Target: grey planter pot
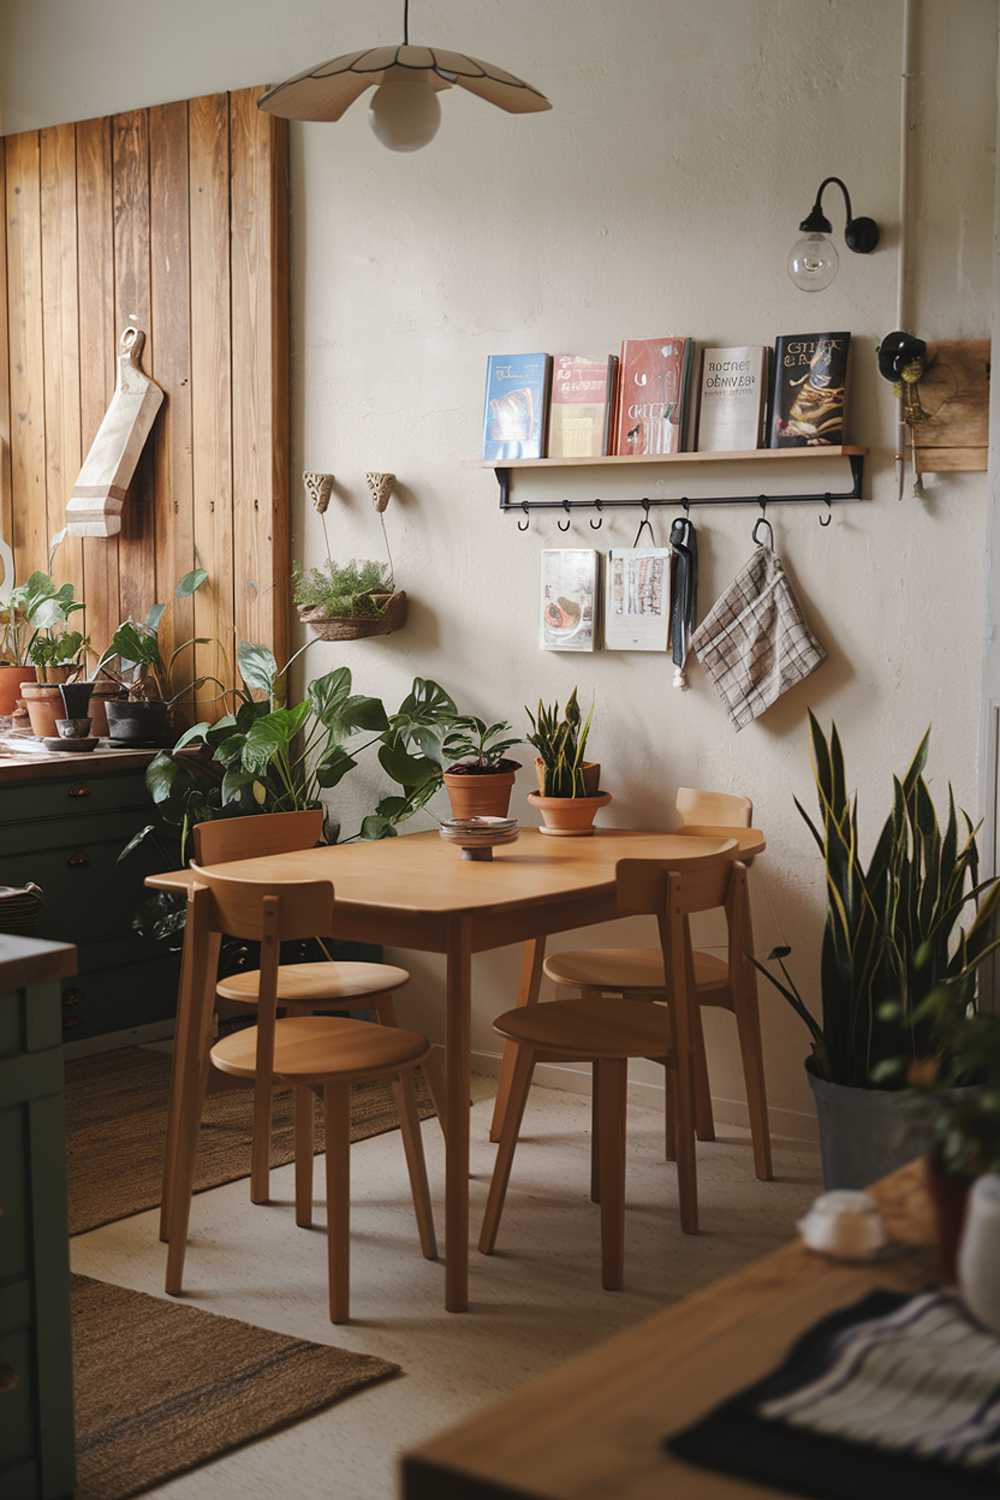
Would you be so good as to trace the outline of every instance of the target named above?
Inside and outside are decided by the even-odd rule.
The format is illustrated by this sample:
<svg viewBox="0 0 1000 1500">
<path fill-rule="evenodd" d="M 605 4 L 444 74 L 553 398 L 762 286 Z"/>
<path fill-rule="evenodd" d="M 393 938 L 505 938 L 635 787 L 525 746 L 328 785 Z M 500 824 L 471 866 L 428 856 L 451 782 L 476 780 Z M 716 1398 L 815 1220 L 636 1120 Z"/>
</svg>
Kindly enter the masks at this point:
<svg viewBox="0 0 1000 1500">
<path fill-rule="evenodd" d="M 861 1189 L 900 1167 L 921 1153 L 925 1146 L 913 1124 L 903 1113 L 901 1093 L 895 1091 L 857 1088 L 828 1082 L 814 1075 L 807 1061 L 806 1070 L 817 1108 L 823 1181 L 826 1189 Z"/>
</svg>

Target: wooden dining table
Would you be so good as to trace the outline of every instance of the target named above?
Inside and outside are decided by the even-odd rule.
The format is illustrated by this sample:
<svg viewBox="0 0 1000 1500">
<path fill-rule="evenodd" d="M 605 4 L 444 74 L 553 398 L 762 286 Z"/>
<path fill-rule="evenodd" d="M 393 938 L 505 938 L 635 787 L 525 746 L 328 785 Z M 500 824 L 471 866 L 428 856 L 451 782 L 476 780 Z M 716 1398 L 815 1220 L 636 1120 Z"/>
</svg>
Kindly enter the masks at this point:
<svg viewBox="0 0 1000 1500">
<path fill-rule="evenodd" d="M 616 866 L 621 858 L 682 859 L 712 851 L 726 838 L 736 838 L 747 861 L 765 849 L 761 830 L 741 828 L 672 833 L 597 829 L 593 837 L 559 839 L 525 828 L 515 843 L 495 849 L 492 862 L 465 861 L 434 832 L 310 849 L 228 863 L 217 871 L 242 880 L 331 880 L 335 895 L 335 937 L 442 954 L 446 957 L 445 1008 L 446 1159 L 445 1306 L 454 1313 L 468 1309 L 469 1185 L 472 955 L 518 943 L 525 944 L 518 1004 L 533 1004 L 538 998 L 547 936 L 617 919 Z M 197 1086 L 205 1064 L 204 1044 L 215 996 L 217 952 L 210 954 L 191 900 L 196 874 L 190 868 L 148 877 L 149 887 L 188 895 L 188 912 L 179 992 L 164 1189 L 172 1193 L 171 1163 L 192 1159 L 200 1121 L 178 1108 L 177 1100 Z M 493 1126 L 501 1120 L 510 1083 L 512 1056 L 504 1055 Z"/>
</svg>

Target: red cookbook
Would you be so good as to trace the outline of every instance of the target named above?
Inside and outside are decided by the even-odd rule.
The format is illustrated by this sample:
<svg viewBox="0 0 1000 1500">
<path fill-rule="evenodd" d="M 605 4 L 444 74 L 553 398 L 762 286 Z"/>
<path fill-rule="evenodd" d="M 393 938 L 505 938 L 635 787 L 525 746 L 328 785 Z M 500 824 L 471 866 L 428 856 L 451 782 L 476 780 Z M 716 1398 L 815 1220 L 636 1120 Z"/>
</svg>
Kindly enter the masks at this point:
<svg viewBox="0 0 1000 1500">
<path fill-rule="evenodd" d="M 668 336 L 660 338 L 624 341 L 621 348 L 618 414 L 614 452 L 620 455 L 639 454 L 668 454 L 683 451 L 686 445 L 686 418 L 694 345 L 691 338 Z"/>
</svg>

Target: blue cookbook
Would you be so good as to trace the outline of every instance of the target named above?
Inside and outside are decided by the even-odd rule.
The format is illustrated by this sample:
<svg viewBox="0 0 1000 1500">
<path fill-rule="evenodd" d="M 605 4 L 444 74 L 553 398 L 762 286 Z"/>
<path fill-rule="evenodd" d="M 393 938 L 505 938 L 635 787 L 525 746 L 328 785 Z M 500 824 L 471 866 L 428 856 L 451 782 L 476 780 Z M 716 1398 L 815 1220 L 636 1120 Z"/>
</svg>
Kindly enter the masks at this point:
<svg viewBox="0 0 1000 1500">
<path fill-rule="evenodd" d="M 487 362 L 483 436 L 483 459 L 496 463 L 518 459 L 542 458 L 546 452 L 547 422 L 552 364 L 551 356 L 543 352 L 512 355 L 490 355 Z"/>
</svg>

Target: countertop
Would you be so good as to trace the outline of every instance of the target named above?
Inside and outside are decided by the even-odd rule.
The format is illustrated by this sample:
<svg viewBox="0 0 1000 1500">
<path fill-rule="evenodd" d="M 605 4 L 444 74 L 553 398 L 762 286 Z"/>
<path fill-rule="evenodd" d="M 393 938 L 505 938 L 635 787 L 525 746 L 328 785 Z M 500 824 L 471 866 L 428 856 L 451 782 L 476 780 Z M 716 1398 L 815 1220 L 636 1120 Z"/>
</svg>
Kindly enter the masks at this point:
<svg viewBox="0 0 1000 1500">
<path fill-rule="evenodd" d="M 72 753 L 14 749 L 9 740 L 0 740 L 0 785 L 84 776 L 88 777 L 103 776 L 145 767 L 159 751 L 154 749 L 126 750 L 99 747 L 88 753 Z"/>
</svg>

